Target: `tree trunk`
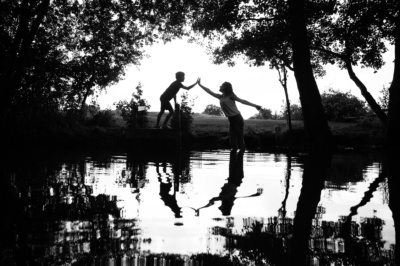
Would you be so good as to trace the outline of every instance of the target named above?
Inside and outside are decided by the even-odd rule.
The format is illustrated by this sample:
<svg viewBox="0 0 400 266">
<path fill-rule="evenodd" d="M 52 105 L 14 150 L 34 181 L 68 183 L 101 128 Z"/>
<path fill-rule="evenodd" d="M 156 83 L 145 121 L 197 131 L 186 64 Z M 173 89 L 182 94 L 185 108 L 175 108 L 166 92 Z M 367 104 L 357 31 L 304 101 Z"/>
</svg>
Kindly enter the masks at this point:
<svg viewBox="0 0 400 266">
<path fill-rule="evenodd" d="M 304 15 L 304 0 L 288 0 L 289 8 L 291 35 L 291 39 L 293 54 L 293 60 L 294 72 L 299 92 L 302 108 L 304 120 L 304 125 L 305 131 L 310 148 L 315 149 L 324 149 L 332 145 L 332 137 L 324 111 L 318 87 L 313 74 L 310 57 L 310 51 L 307 38 L 306 21 Z"/>
<path fill-rule="evenodd" d="M 375 113 L 384 125 L 386 124 L 387 120 L 387 116 L 380 106 L 379 105 L 368 91 L 366 87 L 362 82 L 356 75 L 353 70 L 350 60 L 346 60 L 346 66 L 348 73 L 350 77 L 360 90 L 363 96 L 371 108 Z"/>
<path fill-rule="evenodd" d="M 286 84 L 285 83 L 284 89 L 286 101 L 287 118 L 288 129 L 290 134 L 292 134 L 292 130 L 291 115 L 291 110 L 289 98 Z"/>
<path fill-rule="evenodd" d="M 32 18 L 28 16 L 33 13 L 32 10 L 28 10 L 28 0 L 26 0 L 21 3 L 21 10 L 19 15 L 20 21 L 16 35 L 14 37 L 13 43 L 9 49 L 9 53 L 6 64 L 7 69 L 2 69 L 2 74 L 0 81 L 3 87 L 0 91 L 0 109 L 1 120 L 3 122 L 12 103 L 15 94 L 20 86 L 20 81 L 24 71 L 30 47 L 36 35 L 38 29 L 47 13 L 50 4 L 50 0 L 43 0 L 37 8 L 36 16 L 30 24 L 29 21 Z"/>
<path fill-rule="evenodd" d="M 400 14 L 396 19 L 395 31 L 394 35 L 395 43 L 395 51 L 394 70 L 393 79 L 391 85 L 389 89 L 389 99 L 388 114 L 388 118 L 385 130 L 385 144 L 387 148 L 391 151 L 398 152 L 400 147 L 399 127 L 400 125 Z"/>
<path fill-rule="evenodd" d="M 291 114 L 290 102 L 289 99 L 287 87 L 287 71 L 285 66 L 284 65 L 282 66 L 278 64 L 279 65 L 275 65 L 276 70 L 277 69 L 279 76 L 279 80 L 284 90 L 286 103 L 286 113 L 287 117 L 286 117 L 289 133 L 290 134 L 292 133 Z M 281 72 L 282 70 L 282 74 Z"/>
</svg>

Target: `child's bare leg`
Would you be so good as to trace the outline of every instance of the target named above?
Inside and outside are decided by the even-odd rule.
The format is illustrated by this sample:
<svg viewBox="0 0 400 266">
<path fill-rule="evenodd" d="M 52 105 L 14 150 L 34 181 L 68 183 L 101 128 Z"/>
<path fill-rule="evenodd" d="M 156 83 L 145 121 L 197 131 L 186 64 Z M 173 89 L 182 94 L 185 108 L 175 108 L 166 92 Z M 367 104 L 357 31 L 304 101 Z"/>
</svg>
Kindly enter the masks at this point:
<svg viewBox="0 0 400 266">
<path fill-rule="evenodd" d="M 164 112 L 164 110 L 161 110 L 158 115 L 157 117 L 157 121 L 156 125 L 157 129 L 159 126 L 160 120 Z"/>
<path fill-rule="evenodd" d="M 173 114 L 173 112 L 169 111 L 169 112 L 164 121 L 163 126 L 163 127 L 166 126 L 169 120 Z"/>
</svg>

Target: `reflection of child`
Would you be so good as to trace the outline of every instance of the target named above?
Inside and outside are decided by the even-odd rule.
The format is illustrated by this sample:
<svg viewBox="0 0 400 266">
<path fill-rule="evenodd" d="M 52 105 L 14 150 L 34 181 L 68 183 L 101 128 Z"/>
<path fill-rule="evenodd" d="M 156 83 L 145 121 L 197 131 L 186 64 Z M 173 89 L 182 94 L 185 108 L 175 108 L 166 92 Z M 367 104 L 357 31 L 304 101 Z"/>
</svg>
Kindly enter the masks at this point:
<svg viewBox="0 0 400 266">
<path fill-rule="evenodd" d="M 173 186 L 169 177 L 167 178 L 167 182 L 163 182 L 161 178 L 161 174 L 159 172 L 159 166 L 157 162 L 156 166 L 156 170 L 158 174 L 158 178 L 160 183 L 160 192 L 159 194 L 161 198 L 165 205 L 169 207 L 175 215 L 176 218 L 181 218 L 181 207 L 178 205 L 175 194 L 175 191 L 173 191 L 173 195 L 170 194 L 171 189 Z M 163 170 L 165 174 L 165 164 Z"/>
<path fill-rule="evenodd" d="M 219 208 L 224 216 L 226 215 L 230 215 L 234 202 L 238 198 L 242 198 L 253 197 L 258 196 L 262 194 L 262 189 L 258 189 L 256 193 L 248 196 L 240 197 L 236 197 L 237 189 L 242 182 L 244 176 L 243 171 L 243 150 L 236 154 L 236 151 L 231 151 L 230 154 L 229 169 L 229 173 L 228 182 L 222 186 L 221 191 L 218 197 L 214 197 L 210 200 L 208 204 L 196 210 L 196 215 L 199 216 L 200 209 L 208 207 L 214 205 L 215 201 L 221 200 L 221 205 Z"/>
<path fill-rule="evenodd" d="M 194 87 L 197 83 L 197 82 L 187 87 L 182 84 L 182 83 L 185 79 L 185 74 L 182 72 L 177 72 L 176 75 L 176 80 L 170 84 L 170 85 L 160 97 L 161 104 L 161 108 L 157 118 L 156 128 L 159 128 L 159 124 L 162 116 L 167 109 L 169 112 L 165 119 L 162 128 L 166 128 L 169 120 L 173 114 L 173 109 L 171 103 L 170 105 L 170 100 L 173 98 L 176 106 L 177 102 L 176 101 L 176 95 L 182 87 L 184 89 L 189 90 Z"/>
</svg>

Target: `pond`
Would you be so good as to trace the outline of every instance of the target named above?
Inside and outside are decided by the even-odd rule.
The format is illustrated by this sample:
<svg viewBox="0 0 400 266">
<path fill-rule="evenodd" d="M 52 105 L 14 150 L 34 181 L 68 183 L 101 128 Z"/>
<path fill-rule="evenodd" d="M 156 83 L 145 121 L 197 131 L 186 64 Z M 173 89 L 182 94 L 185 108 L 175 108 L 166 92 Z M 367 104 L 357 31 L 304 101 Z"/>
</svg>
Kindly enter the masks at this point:
<svg viewBox="0 0 400 266">
<path fill-rule="evenodd" d="M 380 175 L 382 170 L 380 154 L 348 152 L 334 155 L 326 160 L 319 158 L 310 159 L 308 154 L 293 154 L 247 151 L 243 154 L 224 150 L 205 151 L 191 151 L 171 154 L 161 153 L 154 155 L 137 151 L 100 153 L 64 152 L 17 152 L 10 154 L 2 161 L 1 206 L 2 219 L 1 234 L 2 261 L 6 262 L 13 250 L 16 261 L 22 265 L 223 265 L 229 260 L 234 265 L 282 265 L 289 263 L 287 256 L 295 244 L 303 243 L 307 265 L 390 265 L 394 262 L 395 230 L 389 203 L 388 181 Z M 307 239 L 292 237 L 297 229 L 307 235 Z"/>
</svg>

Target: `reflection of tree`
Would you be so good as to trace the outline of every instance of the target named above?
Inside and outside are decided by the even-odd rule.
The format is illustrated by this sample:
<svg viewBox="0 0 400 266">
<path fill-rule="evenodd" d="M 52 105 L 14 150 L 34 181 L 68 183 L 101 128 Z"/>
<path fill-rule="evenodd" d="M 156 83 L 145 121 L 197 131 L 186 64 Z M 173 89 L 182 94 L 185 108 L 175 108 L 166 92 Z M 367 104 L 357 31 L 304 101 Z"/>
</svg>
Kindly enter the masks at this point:
<svg viewBox="0 0 400 266">
<path fill-rule="evenodd" d="M 382 241 L 380 237 L 382 233 L 382 220 L 376 217 L 371 217 L 365 218 L 359 223 L 352 222 L 352 233 L 350 236 L 353 243 L 357 243 L 357 245 L 347 246 L 345 240 L 342 236 L 345 229 L 345 217 L 341 217 L 336 221 L 319 220 L 324 212 L 324 207 L 317 206 L 317 215 L 312 219 L 310 236 L 307 240 L 306 249 L 306 261 L 305 265 L 393 265 L 393 250 L 389 249 L 387 250 L 383 249 Z M 291 242 L 293 235 L 293 219 L 288 217 L 284 221 L 278 217 L 269 217 L 266 222 L 249 217 L 244 219 L 244 226 L 241 234 L 236 234 L 227 228 L 213 228 L 213 233 L 226 237 L 227 249 L 233 251 L 238 250 L 240 253 L 231 252 L 231 254 L 239 254 L 240 260 L 243 261 L 247 260 L 260 263 L 265 260 L 275 265 L 297 265 L 287 260 L 291 254 L 290 249 L 294 248 Z"/>
<path fill-rule="evenodd" d="M 144 185 L 146 181 L 147 166 L 147 162 L 144 161 L 140 159 L 140 157 L 135 156 L 130 153 L 128 153 L 126 167 L 129 171 L 130 172 L 130 176 L 128 177 L 128 181 L 130 186 L 132 190 L 132 192 L 139 192 L 140 188 L 142 188 Z"/>
<path fill-rule="evenodd" d="M 290 183 L 291 173 L 291 163 L 292 159 L 290 155 L 288 155 L 287 160 L 287 164 L 285 176 L 285 196 L 283 202 L 282 200 L 282 205 L 280 209 L 278 211 L 278 216 L 284 221 L 285 221 L 286 215 L 286 204 L 289 194 Z"/>
<path fill-rule="evenodd" d="M 400 204 L 398 203 L 400 199 L 400 187 L 399 168 L 400 156 L 396 153 L 390 153 L 388 152 L 385 159 L 384 166 L 386 168 L 388 176 L 389 194 L 389 206 L 392 212 L 392 216 L 394 221 L 396 246 L 395 247 L 395 257 L 396 265 L 400 265 L 400 232 L 399 228 L 400 224 Z"/>
<path fill-rule="evenodd" d="M 306 262 L 308 250 L 308 242 L 312 229 L 312 221 L 315 216 L 320 197 L 331 161 L 331 153 L 321 153 L 311 152 L 305 162 L 304 167 L 302 187 L 297 205 L 296 214 L 294 218 L 293 233 L 293 238 L 291 242 L 290 257 L 291 265 L 306 265 Z"/>
<path fill-rule="evenodd" d="M 178 184 L 180 183 L 182 184 L 187 183 L 191 181 L 190 164 L 190 155 L 187 150 L 183 150 L 179 151 L 175 158 L 171 161 L 171 167 L 174 175 L 175 185 L 178 186 L 174 189 L 179 189 Z"/>
<path fill-rule="evenodd" d="M 342 217 L 336 222 L 320 220 L 326 209 L 318 205 L 320 195 L 329 166 L 330 155 L 316 156 L 311 155 L 306 162 L 303 177 L 303 184 L 294 220 L 284 216 L 283 208 L 278 212 L 278 216 L 268 218 L 268 224 L 249 218 L 244 222 L 243 235 L 229 235 L 236 241 L 227 241 L 227 243 L 235 243 L 235 248 L 241 251 L 240 256 L 256 259 L 260 257 L 277 265 L 329 265 L 333 263 L 343 263 L 351 265 L 393 265 L 393 251 L 384 249 L 382 239 L 382 227 L 384 221 L 376 217 L 365 218 L 358 224 L 352 221 L 349 228 L 346 222 L 347 217 Z M 381 176 L 373 182 L 360 203 L 352 208 L 352 213 L 355 214 L 357 209 L 367 203 L 383 177 Z M 345 239 L 344 232 L 350 232 Z"/>
<path fill-rule="evenodd" d="M 379 260 L 380 255 L 383 244 L 381 232 L 384 221 L 376 217 L 363 219 L 364 220 L 359 228 L 352 220 L 352 217 L 356 215 L 359 208 L 366 205 L 371 199 L 374 193 L 382 182 L 386 179 L 387 175 L 386 171 L 383 171 L 370 185 L 368 189 L 364 194 L 364 196 L 361 200 L 360 203 L 350 208 L 350 214 L 346 217 L 343 218 L 343 224 L 341 234 L 345 240 L 346 250 L 346 255 L 350 258 L 359 257 L 358 261 L 365 265 L 371 260 L 371 257 Z M 362 231 L 362 239 L 357 238 L 359 235 L 358 231 Z M 368 250 L 364 249 L 368 246 Z"/>
</svg>

